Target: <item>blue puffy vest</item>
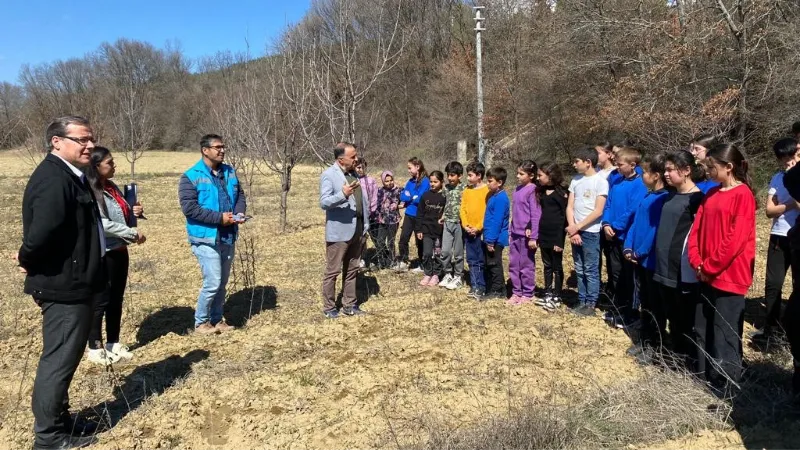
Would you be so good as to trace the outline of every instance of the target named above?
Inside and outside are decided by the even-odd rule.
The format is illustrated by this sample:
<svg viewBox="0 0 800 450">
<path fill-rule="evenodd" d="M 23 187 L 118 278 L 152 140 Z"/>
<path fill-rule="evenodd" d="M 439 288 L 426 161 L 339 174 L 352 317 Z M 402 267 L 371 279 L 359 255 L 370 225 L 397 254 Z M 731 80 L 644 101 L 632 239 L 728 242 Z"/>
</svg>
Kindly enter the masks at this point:
<svg viewBox="0 0 800 450">
<path fill-rule="evenodd" d="M 203 208 L 220 212 L 219 192 L 213 180 L 211 170 L 202 160 L 186 171 L 185 174 L 196 188 L 198 195 L 198 203 Z M 216 245 L 219 224 L 208 224 L 187 218 L 187 232 L 191 242 Z M 239 182 L 234 169 L 226 164 L 221 164 L 219 170 L 223 172 L 227 191 L 231 200 L 231 206 L 235 207 L 238 199 L 237 195 L 239 191 L 238 186 Z M 235 226 L 234 241 L 239 227 Z"/>
</svg>

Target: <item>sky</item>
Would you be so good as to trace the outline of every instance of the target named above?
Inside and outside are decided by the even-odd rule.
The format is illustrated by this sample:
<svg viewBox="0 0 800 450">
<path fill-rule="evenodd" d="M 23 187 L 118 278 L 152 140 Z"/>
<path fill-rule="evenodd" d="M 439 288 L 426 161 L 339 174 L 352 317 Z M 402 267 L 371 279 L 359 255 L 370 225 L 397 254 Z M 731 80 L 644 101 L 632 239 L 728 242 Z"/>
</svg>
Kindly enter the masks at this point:
<svg viewBox="0 0 800 450">
<path fill-rule="evenodd" d="M 213 55 L 220 51 L 245 52 L 249 40 L 251 55 L 256 56 L 264 55 L 268 46 L 287 26 L 298 22 L 310 6 L 311 0 L 228 0 L 224 1 L 190 0 L 2 0 L 4 20 L 0 37 L 0 81 L 17 83 L 20 68 L 25 64 L 35 65 L 82 56 L 97 49 L 101 43 L 126 38 L 148 42 L 161 49 L 169 43 L 180 48 L 189 59 Z"/>
</svg>

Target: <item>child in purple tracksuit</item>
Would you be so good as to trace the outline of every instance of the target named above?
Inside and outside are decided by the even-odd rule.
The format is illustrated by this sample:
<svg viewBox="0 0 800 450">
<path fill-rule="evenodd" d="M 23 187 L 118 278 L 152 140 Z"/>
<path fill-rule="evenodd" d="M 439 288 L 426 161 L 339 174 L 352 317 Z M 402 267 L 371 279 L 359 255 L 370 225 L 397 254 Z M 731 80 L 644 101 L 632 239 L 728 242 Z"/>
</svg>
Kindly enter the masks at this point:
<svg viewBox="0 0 800 450">
<path fill-rule="evenodd" d="M 506 301 L 511 305 L 519 305 L 531 302 L 534 293 L 535 283 L 535 254 L 538 247 L 539 223 L 541 215 L 541 209 L 536 197 L 536 187 L 533 182 L 538 172 L 537 164 L 530 160 L 524 160 L 517 168 L 518 185 L 512 197 L 512 208 L 510 230 L 509 276 L 512 284 L 512 297 Z"/>
</svg>

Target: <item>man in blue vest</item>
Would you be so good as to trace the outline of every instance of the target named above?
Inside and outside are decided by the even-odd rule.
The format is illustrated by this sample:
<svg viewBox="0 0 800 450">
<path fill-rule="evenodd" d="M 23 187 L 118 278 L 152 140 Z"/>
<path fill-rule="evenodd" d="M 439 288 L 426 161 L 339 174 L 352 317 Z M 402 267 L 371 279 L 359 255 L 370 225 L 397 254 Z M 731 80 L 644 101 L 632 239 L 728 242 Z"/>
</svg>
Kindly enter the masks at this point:
<svg viewBox="0 0 800 450">
<path fill-rule="evenodd" d="M 233 261 L 235 244 L 239 224 L 244 222 L 244 215 L 246 208 L 246 200 L 233 167 L 223 163 L 226 148 L 221 136 L 209 134 L 202 137 L 200 143 L 202 159 L 182 175 L 179 185 L 179 196 L 181 208 L 186 218 L 188 235 L 192 250 L 200 265 L 203 278 L 203 283 L 197 302 L 195 317 L 195 332 L 201 334 L 213 334 L 234 329 L 223 320 L 223 306 L 226 293 L 226 286 Z"/>
</svg>

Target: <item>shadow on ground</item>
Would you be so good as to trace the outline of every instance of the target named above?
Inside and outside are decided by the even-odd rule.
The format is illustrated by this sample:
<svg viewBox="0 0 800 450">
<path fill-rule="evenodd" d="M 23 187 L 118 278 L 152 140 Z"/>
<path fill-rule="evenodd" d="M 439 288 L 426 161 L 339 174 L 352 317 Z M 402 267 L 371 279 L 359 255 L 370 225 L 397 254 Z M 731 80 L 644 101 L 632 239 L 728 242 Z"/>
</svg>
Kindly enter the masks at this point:
<svg viewBox="0 0 800 450">
<path fill-rule="evenodd" d="M 243 289 L 230 295 L 226 302 L 224 310 L 224 316 L 228 324 L 238 327 L 243 327 L 254 316 L 259 314 L 265 310 L 271 310 L 277 308 L 277 303 L 278 293 L 275 286 L 257 286 L 257 287 Z"/>
<path fill-rule="evenodd" d="M 160 395 L 177 382 L 190 374 L 193 365 L 208 358 L 211 353 L 206 350 L 196 349 L 183 356 L 173 355 L 161 361 L 137 367 L 134 371 L 123 379 L 113 390 L 114 400 L 106 401 L 85 409 L 78 413 L 79 417 L 100 423 L 100 432 L 112 428 L 129 413 L 135 410 L 151 397 Z"/>
</svg>

